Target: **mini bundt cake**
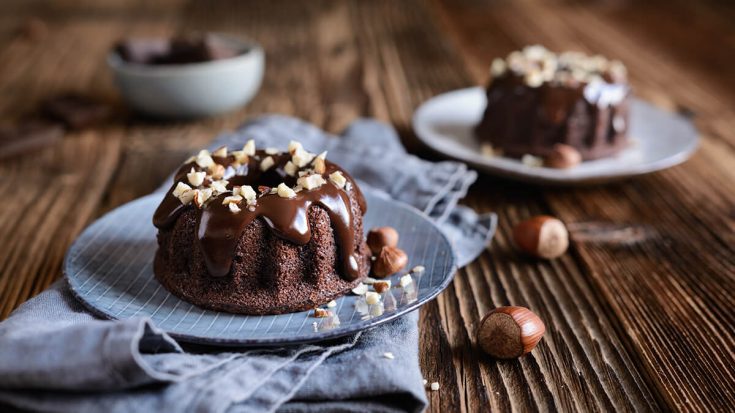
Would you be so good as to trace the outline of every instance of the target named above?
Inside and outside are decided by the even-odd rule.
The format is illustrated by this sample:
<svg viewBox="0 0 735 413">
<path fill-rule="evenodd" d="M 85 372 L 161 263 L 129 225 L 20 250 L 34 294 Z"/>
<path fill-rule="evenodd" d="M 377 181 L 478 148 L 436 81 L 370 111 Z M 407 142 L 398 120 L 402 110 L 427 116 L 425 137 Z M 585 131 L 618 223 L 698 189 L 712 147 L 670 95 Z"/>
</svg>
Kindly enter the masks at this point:
<svg viewBox="0 0 735 413">
<path fill-rule="evenodd" d="M 229 151 L 223 147 L 212 153 L 204 150 L 184 163 L 175 175 L 173 185 L 155 212 L 153 223 L 158 229 L 158 249 L 155 256 L 154 273 L 159 282 L 176 296 L 203 308 L 245 314 L 275 314 L 306 310 L 328 302 L 353 288 L 368 274 L 370 265 L 369 251 L 363 239 L 363 218 L 366 208 L 364 197 L 351 177 L 336 165 L 326 160 L 326 152 L 318 155 L 307 152 L 298 142 L 291 142 L 288 153 L 280 153 L 274 149 L 256 150 L 252 139 L 241 150 Z"/>
<path fill-rule="evenodd" d="M 587 56 L 578 52 L 566 52 L 558 55 L 540 46 L 529 46 L 520 51 L 514 51 L 505 59 L 495 59 L 491 66 L 492 79 L 487 89 L 487 105 L 482 120 L 476 128 L 475 133 L 480 142 L 490 145 L 493 152 L 512 157 L 521 157 L 528 155 L 543 157 L 549 156 L 557 143 L 574 147 L 585 161 L 613 155 L 627 145 L 629 87 L 625 67 L 621 62 L 609 60 L 601 56 Z"/>
</svg>

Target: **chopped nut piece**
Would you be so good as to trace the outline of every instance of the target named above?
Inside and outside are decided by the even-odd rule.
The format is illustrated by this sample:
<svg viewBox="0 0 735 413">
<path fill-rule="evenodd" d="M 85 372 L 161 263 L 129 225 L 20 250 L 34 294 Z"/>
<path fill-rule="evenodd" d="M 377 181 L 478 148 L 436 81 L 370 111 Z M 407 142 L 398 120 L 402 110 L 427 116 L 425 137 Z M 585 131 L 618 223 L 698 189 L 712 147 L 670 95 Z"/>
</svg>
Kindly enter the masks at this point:
<svg viewBox="0 0 735 413">
<path fill-rule="evenodd" d="M 339 171 L 335 171 L 329 175 L 329 179 L 337 186 L 340 188 L 344 188 L 346 184 L 346 179 L 343 174 Z"/>
<path fill-rule="evenodd" d="M 223 146 L 219 148 L 212 153 L 212 156 L 221 157 L 227 157 L 227 153 L 228 153 L 226 146 Z"/>
<path fill-rule="evenodd" d="M 197 156 L 196 157 L 195 161 L 197 165 L 203 168 L 209 168 L 213 163 L 214 165 L 214 161 L 207 150 L 201 150 Z"/>
<path fill-rule="evenodd" d="M 203 189 L 198 189 L 194 190 L 193 200 L 195 204 L 200 209 L 206 201 L 211 197 L 212 193 L 211 188 L 205 188 Z"/>
<path fill-rule="evenodd" d="M 529 154 L 525 154 L 521 159 L 521 161 L 524 165 L 532 167 L 539 167 L 543 166 L 543 159 Z"/>
<path fill-rule="evenodd" d="M 172 193 L 175 197 L 179 197 L 184 193 L 193 189 L 188 185 L 182 182 L 178 182 L 177 185 Z"/>
<path fill-rule="evenodd" d="M 189 182 L 192 186 L 197 187 L 202 185 L 206 176 L 206 172 L 196 172 L 193 167 L 191 170 L 187 175 L 187 178 Z"/>
<path fill-rule="evenodd" d="M 328 310 L 320 308 L 315 308 L 314 311 L 314 317 L 319 318 L 323 318 L 331 316 L 331 312 Z"/>
<path fill-rule="evenodd" d="M 244 150 L 240 150 L 236 151 L 232 151 L 231 154 L 234 158 L 236 162 L 240 164 L 244 164 L 248 163 L 249 159 L 249 157 L 245 152 Z"/>
<path fill-rule="evenodd" d="M 255 140 L 251 139 L 247 141 L 242 150 L 244 154 L 250 156 L 254 156 L 256 148 L 255 144 Z"/>
<path fill-rule="evenodd" d="M 492 61 L 491 65 L 490 70 L 492 76 L 495 77 L 500 76 L 505 73 L 507 67 L 504 60 L 500 58 L 496 58 Z"/>
<path fill-rule="evenodd" d="M 224 198 L 222 204 L 225 205 L 232 204 L 230 203 L 240 204 L 243 198 L 239 195 L 231 195 L 233 196 L 228 196 Z"/>
<path fill-rule="evenodd" d="M 258 187 L 258 191 L 259 191 L 261 195 L 265 195 L 266 193 L 270 193 L 271 189 L 270 187 L 262 185 L 261 185 L 259 186 Z"/>
<path fill-rule="evenodd" d="M 239 213 L 241 210 L 237 204 L 235 203 L 229 203 L 228 206 L 229 210 L 233 213 Z"/>
<path fill-rule="evenodd" d="M 391 284 L 390 280 L 381 280 L 383 281 L 378 281 L 373 284 L 373 287 L 377 293 L 382 293 L 386 291 L 391 288 Z"/>
<path fill-rule="evenodd" d="M 266 154 L 270 155 L 274 155 L 280 152 L 279 151 L 277 148 L 270 147 L 268 147 L 264 150 Z"/>
<path fill-rule="evenodd" d="M 292 156 L 291 160 L 294 164 L 300 168 L 307 165 L 314 159 L 315 155 L 301 148 L 297 148 Z"/>
<path fill-rule="evenodd" d="M 393 360 L 395 357 L 392 352 L 385 352 L 384 354 L 383 352 L 383 357 L 387 359 Z"/>
<path fill-rule="evenodd" d="M 301 143 L 293 140 L 289 142 L 288 149 L 289 153 L 292 155 L 298 150 L 303 149 L 303 147 Z"/>
<path fill-rule="evenodd" d="M 366 302 L 371 305 L 376 304 L 380 302 L 380 296 L 378 293 L 369 291 L 365 293 Z"/>
<path fill-rule="evenodd" d="M 290 176 L 294 176 L 298 173 L 298 168 L 293 162 L 289 161 L 285 164 L 284 169 L 285 173 Z"/>
<path fill-rule="evenodd" d="M 247 202 L 249 204 L 256 202 L 257 195 L 253 188 L 249 185 L 245 185 L 240 187 L 239 188 L 238 194 L 244 198 Z"/>
<path fill-rule="evenodd" d="M 180 196 L 179 194 L 178 198 L 182 204 L 187 205 L 193 201 L 194 195 L 194 191 L 192 190 L 191 190 L 183 192 Z"/>
<path fill-rule="evenodd" d="M 488 143 L 482 143 L 480 148 L 481 152 L 481 154 L 487 157 L 492 157 L 499 156 L 499 155 L 492 146 Z"/>
<path fill-rule="evenodd" d="M 362 295 L 366 294 L 368 288 L 365 284 L 361 283 L 359 283 L 356 287 L 351 290 L 354 294 L 358 295 Z"/>
<path fill-rule="evenodd" d="M 420 273 L 425 271 L 425 267 L 422 265 L 418 265 L 413 268 L 412 268 L 410 272 L 413 273 Z"/>
<path fill-rule="evenodd" d="M 261 161 L 260 166 L 261 171 L 265 171 L 272 167 L 275 163 L 272 157 L 269 156 L 267 157 Z"/>
<path fill-rule="evenodd" d="M 284 183 L 280 183 L 277 188 L 277 195 L 283 198 L 292 198 L 296 196 L 296 195 L 295 191 Z"/>
<path fill-rule="evenodd" d="M 337 304 L 335 300 L 331 300 L 328 304 L 327 302 L 327 307 L 332 308 L 336 307 Z"/>
<path fill-rule="evenodd" d="M 440 387 L 439 383 L 437 382 L 432 382 L 430 386 L 430 389 L 433 391 L 438 391 Z"/>
<path fill-rule="evenodd" d="M 217 180 L 219 181 L 214 181 L 210 184 L 210 188 L 213 190 L 215 195 L 222 193 L 227 192 L 227 190 L 226 186 L 228 182 L 224 180 Z"/>
<path fill-rule="evenodd" d="M 377 279 L 370 277 L 366 277 L 362 282 L 365 284 L 371 285 L 378 281 Z"/>
<path fill-rule="evenodd" d="M 297 183 L 299 185 L 305 189 L 309 190 L 321 187 L 326 182 L 322 176 L 318 174 L 313 174 L 311 175 L 305 176 L 298 178 Z"/>
<path fill-rule="evenodd" d="M 215 163 L 208 168 L 209 172 L 209 173 L 214 180 L 218 180 L 223 178 L 225 173 L 225 168 L 223 165 Z"/>
<path fill-rule="evenodd" d="M 413 283 L 413 280 L 410 274 L 406 274 L 400 278 L 399 284 L 400 286 L 405 288 L 407 286 Z"/>
<path fill-rule="evenodd" d="M 539 87 L 543 84 L 544 80 L 543 76 L 541 71 L 534 70 L 527 73 L 524 78 L 525 84 L 533 88 Z"/>
</svg>

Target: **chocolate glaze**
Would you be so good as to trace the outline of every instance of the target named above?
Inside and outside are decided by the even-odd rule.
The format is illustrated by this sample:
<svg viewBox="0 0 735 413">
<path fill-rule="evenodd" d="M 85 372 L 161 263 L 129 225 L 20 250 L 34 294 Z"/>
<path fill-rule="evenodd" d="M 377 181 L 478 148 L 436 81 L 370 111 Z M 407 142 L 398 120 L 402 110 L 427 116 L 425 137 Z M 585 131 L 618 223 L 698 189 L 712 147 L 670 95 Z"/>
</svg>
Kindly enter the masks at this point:
<svg viewBox="0 0 735 413">
<path fill-rule="evenodd" d="M 343 270 L 342 278 L 351 281 L 359 277 L 356 237 L 348 190 L 353 192 L 363 214 L 366 210 L 365 200 L 358 187 L 347 173 L 331 162 L 326 162 L 325 184 L 313 190 L 302 190 L 293 198 L 283 198 L 275 194 L 268 193 L 258 196 L 256 204 L 250 207 L 242 203 L 240 212 L 234 213 L 221 203 L 225 197 L 231 195 L 233 186 L 249 185 L 256 189 L 261 186 L 274 187 L 283 182 L 290 186 L 295 186 L 296 178 L 288 176 L 283 168 L 290 158 L 289 154 L 269 155 L 259 150 L 244 166 L 236 164 L 233 157 L 214 157 L 215 162 L 226 167 L 224 179 L 229 181 L 227 187 L 229 191 L 214 197 L 199 209 L 192 203 L 184 206 L 172 193 L 178 182 L 188 183 L 185 175 L 193 168 L 198 171 L 202 169 L 194 162 L 185 163 L 175 175 L 173 184 L 154 214 L 153 223 L 159 229 L 171 227 L 183 210 L 190 208 L 197 209 L 197 237 L 209 274 L 215 277 L 226 276 L 230 271 L 236 245 L 244 229 L 257 218 L 261 218 L 277 236 L 299 245 L 307 244 L 311 238 L 311 231 L 307 212 L 313 205 L 322 208 L 328 213 L 335 233 Z M 340 189 L 327 179 L 328 174 L 340 170 L 347 180 L 346 188 Z M 259 167 L 260 161 L 268 156 L 274 157 L 275 165 L 263 173 Z"/>
<path fill-rule="evenodd" d="M 627 142 L 629 89 L 623 84 L 602 83 L 601 90 L 592 90 L 592 95 L 586 83 L 571 85 L 559 85 L 546 82 L 539 87 L 533 88 L 526 85 L 522 76 L 509 73 L 493 80 L 487 90 L 487 107 L 480 123 L 474 131 L 479 140 L 487 142 L 507 156 L 518 157 L 528 154 L 544 157 L 549 155 L 555 143 L 562 143 L 575 147 L 586 161 L 611 155 L 624 147 Z M 620 102 L 608 103 L 604 101 L 604 94 L 611 91 L 603 88 L 621 88 L 614 92 L 624 91 L 624 97 Z"/>
</svg>

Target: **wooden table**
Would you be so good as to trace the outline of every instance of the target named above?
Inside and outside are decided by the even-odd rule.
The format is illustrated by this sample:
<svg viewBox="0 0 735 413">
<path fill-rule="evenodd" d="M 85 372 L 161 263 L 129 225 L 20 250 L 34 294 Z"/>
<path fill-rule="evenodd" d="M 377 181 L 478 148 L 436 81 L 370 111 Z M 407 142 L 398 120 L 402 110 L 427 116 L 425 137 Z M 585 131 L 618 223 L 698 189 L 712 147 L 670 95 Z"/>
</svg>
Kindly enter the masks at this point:
<svg viewBox="0 0 735 413">
<path fill-rule="evenodd" d="M 128 34 L 164 35 L 184 28 L 243 33 L 261 42 L 267 52 L 267 73 L 260 93 L 252 103 L 236 113 L 190 123 L 154 123 L 127 117 L 103 127 L 67 134 L 61 143 L 0 165 L 0 312 L 0 319 L 58 278 L 65 250 L 85 225 L 110 209 L 152 191 L 178 163 L 220 131 L 233 128 L 249 116 L 269 112 L 291 113 L 337 133 L 357 116 L 371 116 L 394 124 L 411 150 L 431 158 L 416 142 L 410 127 L 411 113 L 421 102 L 440 92 L 485 83 L 490 60 L 529 43 L 542 43 L 555 50 L 573 48 L 620 58 L 628 65 L 637 95 L 665 108 L 693 112 L 702 135 L 701 149 L 686 164 L 655 174 L 610 185 L 584 188 L 542 188 L 481 176 L 465 202 L 479 211 L 496 211 L 501 219 L 497 236 L 480 258 L 459 272 L 450 288 L 421 310 L 421 365 L 426 379 L 441 382 L 441 391 L 428 393 L 432 411 L 477 410 L 675 410 L 706 411 L 735 409 L 735 70 L 735 8 L 731 5 L 676 0 L 642 5 L 619 1 L 368 1 L 270 2 L 226 1 L 11 1 L 0 4 L 0 115 L 10 121 L 34 111 L 40 100 L 69 89 L 120 102 L 103 57 L 113 41 Z M 510 304 L 530 307 L 547 323 L 547 336 L 531 355 L 515 361 L 496 362 L 474 350 L 474 328 L 481 315 L 493 307 Z M 533 262 L 516 253 L 509 242 L 512 224 L 538 212 L 554 214 L 570 224 L 573 243 L 569 253 L 554 262 Z M 48 23 L 48 34 L 30 39 L 17 33 L 17 28 L 31 15 Z"/>
</svg>

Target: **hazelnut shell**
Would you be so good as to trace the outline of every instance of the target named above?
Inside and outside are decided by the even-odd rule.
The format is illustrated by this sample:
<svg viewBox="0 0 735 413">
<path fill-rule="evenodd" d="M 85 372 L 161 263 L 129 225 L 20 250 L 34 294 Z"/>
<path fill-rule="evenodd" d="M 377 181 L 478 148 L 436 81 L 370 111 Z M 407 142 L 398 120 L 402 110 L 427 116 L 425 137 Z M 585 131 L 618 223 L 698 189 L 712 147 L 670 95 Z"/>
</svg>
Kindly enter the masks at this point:
<svg viewBox="0 0 735 413">
<path fill-rule="evenodd" d="M 382 248 L 387 246 L 392 247 L 396 247 L 399 239 L 399 234 L 394 228 L 387 226 L 383 227 L 377 227 L 370 230 L 367 236 L 367 244 L 373 254 L 377 256 L 380 252 Z"/>
<path fill-rule="evenodd" d="M 568 232 L 562 221 L 550 216 L 540 215 L 521 222 L 516 225 L 513 230 L 513 236 L 516 246 L 521 250 L 536 257 L 548 259 L 552 259 L 560 256 L 565 253 L 569 245 Z"/>
<path fill-rule="evenodd" d="M 482 350 L 493 357 L 501 359 L 510 359 L 519 357 L 533 350 L 545 333 L 545 325 L 537 315 L 525 307 L 508 306 L 494 309 L 483 318 L 478 326 L 477 333 L 477 342 Z"/>
<path fill-rule="evenodd" d="M 384 278 L 401 270 L 407 265 L 408 259 L 404 251 L 396 247 L 387 246 L 382 248 L 373 263 L 372 268 L 373 275 L 377 278 Z"/>
<path fill-rule="evenodd" d="M 544 166 L 560 169 L 566 169 L 574 167 L 578 165 L 582 162 L 582 157 L 579 151 L 570 145 L 560 144 L 553 145 L 552 151 L 544 160 Z"/>
</svg>

